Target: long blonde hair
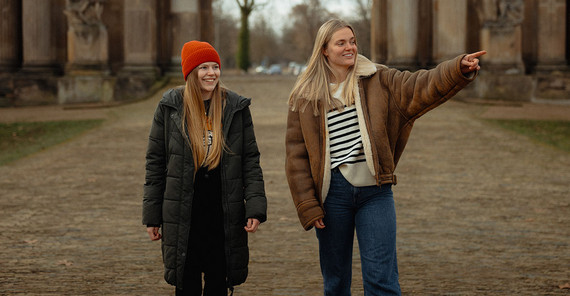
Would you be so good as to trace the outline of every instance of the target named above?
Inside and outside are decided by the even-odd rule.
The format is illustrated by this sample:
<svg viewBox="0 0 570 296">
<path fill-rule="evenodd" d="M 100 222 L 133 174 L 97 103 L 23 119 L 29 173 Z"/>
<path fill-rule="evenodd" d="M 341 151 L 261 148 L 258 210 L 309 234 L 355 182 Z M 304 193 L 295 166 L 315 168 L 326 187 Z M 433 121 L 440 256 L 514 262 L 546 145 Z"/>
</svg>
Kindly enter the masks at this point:
<svg viewBox="0 0 570 296">
<path fill-rule="evenodd" d="M 188 134 L 188 141 L 191 149 L 195 167 L 194 173 L 202 166 L 206 167 L 210 170 L 218 166 L 222 156 L 223 149 L 225 146 L 222 128 L 222 120 L 224 103 L 224 91 L 219 82 L 213 91 L 208 116 L 206 113 L 204 103 L 198 78 L 197 67 L 188 75 L 183 93 L 183 131 Z M 207 151 L 208 121 L 211 122 L 211 128 L 213 135 L 211 148 L 209 152 Z"/>
<path fill-rule="evenodd" d="M 298 110 L 303 112 L 309 103 L 313 105 L 314 116 L 318 115 L 318 102 L 322 100 L 325 110 L 330 110 L 336 108 L 342 110 L 345 103 L 333 98 L 329 85 L 334 74 L 332 69 L 324 52 L 334 33 L 343 28 L 349 28 L 355 36 L 354 29 L 346 22 L 335 18 L 324 23 L 319 29 L 314 43 L 313 50 L 305 71 L 299 76 L 291 93 L 288 102 L 290 108 L 294 111 Z M 346 79 L 342 94 L 348 106 L 354 104 L 357 90 L 358 92 L 357 76 L 355 72 L 358 60 L 355 56 L 355 64 L 349 68 L 349 72 Z"/>
</svg>

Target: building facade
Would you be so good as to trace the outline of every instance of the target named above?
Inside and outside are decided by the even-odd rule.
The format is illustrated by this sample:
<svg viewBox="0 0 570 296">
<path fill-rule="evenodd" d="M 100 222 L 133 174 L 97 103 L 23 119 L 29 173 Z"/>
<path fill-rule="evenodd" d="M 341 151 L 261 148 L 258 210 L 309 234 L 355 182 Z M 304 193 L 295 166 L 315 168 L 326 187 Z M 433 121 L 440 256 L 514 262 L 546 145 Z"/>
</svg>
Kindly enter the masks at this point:
<svg viewBox="0 0 570 296">
<path fill-rule="evenodd" d="M 114 103 L 142 98 L 165 76 L 180 73 L 180 50 L 184 42 L 194 39 L 214 42 L 212 0 L 0 0 L 0 106 L 16 106 L 54 104 Z M 371 24 L 371 57 L 373 61 L 402 69 L 414 70 L 431 67 L 442 61 L 463 53 L 484 49 L 489 52 L 480 60 L 483 67 L 479 77 L 462 95 L 487 99 L 570 103 L 570 37 L 569 23 L 570 0 L 373 0 Z"/>
<path fill-rule="evenodd" d="M 563 0 L 373 0 L 372 15 L 372 23 L 371 56 L 374 61 L 403 69 L 414 70 L 423 67 L 429 67 L 462 53 L 478 51 L 484 49 L 489 52 L 480 59 L 483 68 L 478 79 L 470 86 L 468 95 L 488 99 L 531 101 L 545 101 L 559 103 L 570 103 L 569 46 L 569 0 Z"/>
<path fill-rule="evenodd" d="M 137 99 L 146 95 L 151 87 L 163 76 L 171 72 L 179 73 L 180 51 L 184 42 L 193 39 L 212 41 L 211 22 L 212 18 L 211 1 L 196 0 L 0 0 L 0 106 L 14 106 L 48 104 L 100 103 Z"/>
</svg>

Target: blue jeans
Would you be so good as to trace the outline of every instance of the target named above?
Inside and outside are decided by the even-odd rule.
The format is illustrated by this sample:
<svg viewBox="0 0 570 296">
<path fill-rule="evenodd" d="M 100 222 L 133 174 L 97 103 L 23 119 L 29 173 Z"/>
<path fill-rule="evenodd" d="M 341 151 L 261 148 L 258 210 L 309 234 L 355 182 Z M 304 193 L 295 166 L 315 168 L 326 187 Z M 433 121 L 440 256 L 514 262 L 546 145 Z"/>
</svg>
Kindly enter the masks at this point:
<svg viewBox="0 0 570 296">
<path fill-rule="evenodd" d="M 325 215 L 324 219 L 325 229 L 316 229 L 319 244 L 320 262 L 324 283 L 324 294 L 338 296 L 350 295 L 353 245 L 355 228 L 360 249 L 364 295 L 401 295 L 398 279 L 398 274 L 396 248 L 396 216 L 391 183 L 380 186 L 354 187 L 346 180 L 338 169 L 333 169 L 331 173 L 330 187 L 324 205 Z"/>
</svg>

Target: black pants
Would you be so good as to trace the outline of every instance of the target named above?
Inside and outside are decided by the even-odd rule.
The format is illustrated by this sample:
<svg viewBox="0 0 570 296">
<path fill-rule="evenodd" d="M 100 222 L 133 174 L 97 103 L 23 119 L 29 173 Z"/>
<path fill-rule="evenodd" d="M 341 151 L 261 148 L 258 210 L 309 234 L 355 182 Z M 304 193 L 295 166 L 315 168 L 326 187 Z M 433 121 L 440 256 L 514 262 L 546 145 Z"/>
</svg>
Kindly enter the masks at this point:
<svg viewBox="0 0 570 296">
<path fill-rule="evenodd" d="M 183 290 L 176 289 L 176 295 L 189 296 L 227 296 L 226 265 L 225 258 L 223 216 L 221 197 L 221 178 L 219 168 L 208 171 L 202 167 L 196 174 L 192 207 L 192 215 L 187 257 L 184 270 L 184 281 Z M 202 273 L 204 277 L 204 286 L 202 292 Z"/>
</svg>

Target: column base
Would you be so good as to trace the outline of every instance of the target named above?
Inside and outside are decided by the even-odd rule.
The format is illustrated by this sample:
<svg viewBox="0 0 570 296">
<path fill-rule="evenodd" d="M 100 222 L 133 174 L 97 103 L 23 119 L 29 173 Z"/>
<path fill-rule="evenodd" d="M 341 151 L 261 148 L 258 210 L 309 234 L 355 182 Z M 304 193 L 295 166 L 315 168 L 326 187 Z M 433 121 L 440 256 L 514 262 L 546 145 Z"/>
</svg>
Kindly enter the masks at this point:
<svg viewBox="0 0 570 296">
<path fill-rule="evenodd" d="M 101 103 L 108 103 L 114 100 L 113 90 L 116 82 L 116 78 L 100 73 L 97 76 L 95 72 L 90 74 L 74 75 L 69 75 L 62 77 L 58 80 L 58 103 L 63 104 Z"/>
<path fill-rule="evenodd" d="M 122 68 L 117 74 L 117 82 L 114 89 L 115 97 L 115 101 L 132 101 L 141 99 L 147 97 L 153 89 L 160 77 L 160 68 L 153 66 L 129 65 Z"/>
<path fill-rule="evenodd" d="M 522 74 L 510 75 L 506 75 L 503 73 L 481 71 L 475 81 L 468 87 L 473 93 L 475 97 L 492 100 L 511 101 L 516 101 L 527 102 L 531 101 L 536 88 L 536 84 L 532 76 Z"/>
<path fill-rule="evenodd" d="M 536 85 L 535 101 L 540 102 L 568 104 L 570 103 L 570 69 L 567 67 L 553 67 L 558 70 L 539 72 L 535 73 Z"/>
</svg>

